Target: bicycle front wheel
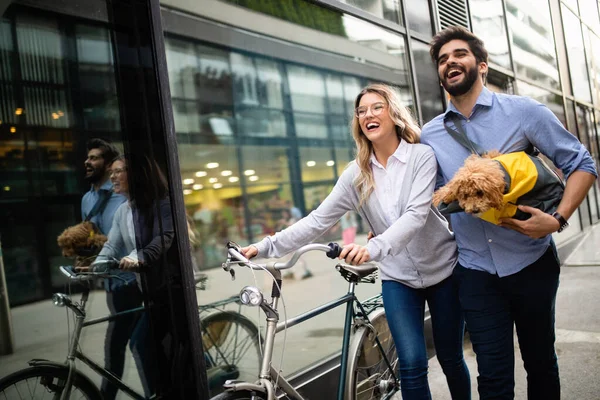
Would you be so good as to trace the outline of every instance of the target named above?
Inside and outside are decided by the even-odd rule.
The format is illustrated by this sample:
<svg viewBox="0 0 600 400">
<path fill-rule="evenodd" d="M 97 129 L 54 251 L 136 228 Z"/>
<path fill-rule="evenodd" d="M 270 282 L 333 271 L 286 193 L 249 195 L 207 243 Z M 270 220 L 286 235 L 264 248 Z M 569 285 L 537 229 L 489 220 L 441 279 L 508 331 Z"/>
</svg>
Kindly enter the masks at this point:
<svg viewBox="0 0 600 400">
<path fill-rule="evenodd" d="M 36 400 L 41 399 L 60 399 L 64 389 L 68 375 L 68 367 L 60 368 L 48 366 L 34 366 L 16 372 L 0 379 L 0 399 Z M 97 388 L 87 381 L 76 375 L 74 378 L 69 399 L 76 400 L 80 399 L 93 400 L 103 400 Z"/>
<path fill-rule="evenodd" d="M 208 382 L 210 391 L 213 396 L 223 390 L 222 386 L 227 380 L 234 379 L 252 382 L 258 378 L 261 360 L 261 351 L 260 347 L 261 339 L 257 326 L 251 321 L 239 313 L 231 312 L 218 312 L 201 319 L 202 337 L 207 367 Z"/>
<path fill-rule="evenodd" d="M 387 323 L 387 319 L 383 307 L 372 312 L 369 317 L 374 330 L 366 326 L 358 328 L 354 335 L 349 348 L 349 353 L 346 385 L 346 399 L 351 400 L 360 400 L 383 399 L 389 398 L 397 389 L 397 383 L 393 377 L 397 372 L 398 359 L 395 345 Z M 382 351 L 386 356 L 393 370 L 389 368 L 383 356 Z M 378 337 L 382 347 L 381 350 L 374 339 Z"/>
</svg>

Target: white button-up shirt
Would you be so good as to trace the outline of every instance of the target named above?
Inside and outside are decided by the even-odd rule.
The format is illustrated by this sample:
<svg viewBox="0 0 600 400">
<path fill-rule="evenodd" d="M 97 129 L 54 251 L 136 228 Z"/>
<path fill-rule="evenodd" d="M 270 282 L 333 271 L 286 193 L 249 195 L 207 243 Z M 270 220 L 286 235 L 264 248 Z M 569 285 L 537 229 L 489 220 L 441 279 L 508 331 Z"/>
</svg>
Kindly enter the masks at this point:
<svg viewBox="0 0 600 400">
<path fill-rule="evenodd" d="M 372 168 L 375 185 L 374 191 L 380 204 L 388 224 L 393 224 L 399 217 L 396 203 L 399 198 L 406 170 L 408 159 L 408 145 L 405 141 L 401 141 L 395 152 L 389 158 L 385 167 L 377 161 L 374 153 L 371 154 L 371 158 Z"/>
</svg>

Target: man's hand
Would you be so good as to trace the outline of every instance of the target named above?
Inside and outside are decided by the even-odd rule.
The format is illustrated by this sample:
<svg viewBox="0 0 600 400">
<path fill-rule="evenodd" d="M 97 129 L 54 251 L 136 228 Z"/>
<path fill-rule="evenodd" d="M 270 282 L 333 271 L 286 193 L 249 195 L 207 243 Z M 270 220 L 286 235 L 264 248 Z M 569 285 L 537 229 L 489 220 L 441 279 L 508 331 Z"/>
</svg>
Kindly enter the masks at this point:
<svg viewBox="0 0 600 400">
<path fill-rule="evenodd" d="M 523 212 L 533 215 L 528 219 L 523 221 L 511 218 L 504 218 L 500 220 L 500 226 L 512 229 L 534 239 L 542 238 L 556 231 L 560 228 L 560 223 L 552 216 L 538 209 L 529 206 L 519 205 L 518 209 Z"/>
<path fill-rule="evenodd" d="M 123 257 L 120 262 L 119 264 L 119 268 L 125 271 L 137 271 L 137 270 L 139 266 L 137 261 L 131 258 L 127 257 Z"/>
<path fill-rule="evenodd" d="M 366 247 L 354 243 L 345 245 L 338 258 L 345 260 L 346 263 L 353 265 L 359 265 L 366 262 L 370 261 L 370 255 Z"/>
<path fill-rule="evenodd" d="M 241 250 L 242 254 L 248 259 L 250 259 L 254 257 L 258 254 L 258 249 L 253 245 L 249 245 L 251 246 L 243 247 Z"/>
</svg>

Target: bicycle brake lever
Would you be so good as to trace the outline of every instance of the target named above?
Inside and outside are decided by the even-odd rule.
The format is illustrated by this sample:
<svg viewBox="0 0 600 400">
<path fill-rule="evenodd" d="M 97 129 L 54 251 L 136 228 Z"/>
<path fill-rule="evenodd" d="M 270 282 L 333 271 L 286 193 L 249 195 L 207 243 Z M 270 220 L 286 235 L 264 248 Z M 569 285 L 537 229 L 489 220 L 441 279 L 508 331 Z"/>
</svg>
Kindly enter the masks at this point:
<svg viewBox="0 0 600 400">
<path fill-rule="evenodd" d="M 234 280 L 235 282 L 235 271 L 234 269 L 230 269 L 229 271 L 233 282 Z"/>
</svg>

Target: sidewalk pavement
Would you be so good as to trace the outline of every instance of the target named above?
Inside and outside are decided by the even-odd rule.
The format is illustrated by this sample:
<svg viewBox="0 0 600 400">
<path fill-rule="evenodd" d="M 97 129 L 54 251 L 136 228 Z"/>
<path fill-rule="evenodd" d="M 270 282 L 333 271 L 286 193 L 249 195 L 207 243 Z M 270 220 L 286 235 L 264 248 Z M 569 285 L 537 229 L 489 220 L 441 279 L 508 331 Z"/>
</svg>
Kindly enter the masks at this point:
<svg viewBox="0 0 600 400">
<path fill-rule="evenodd" d="M 561 380 L 561 395 L 564 400 L 600 400 L 600 381 L 598 377 L 600 370 L 600 289 L 600 225 L 596 225 L 581 240 L 579 244 L 567 259 L 563 261 L 556 305 L 556 350 L 558 356 Z M 433 399 L 450 399 L 446 381 L 437 359 L 433 358 L 430 362 L 429 380 Z M 515 399 L 527 399 L 526 375 L 515 335 Z M 471 375 L 473 399 L 478 399 L 477 386 L 477 368 L 475 356 L 469 343 L 465 343 L 465 356 Z"/>
</svg>

